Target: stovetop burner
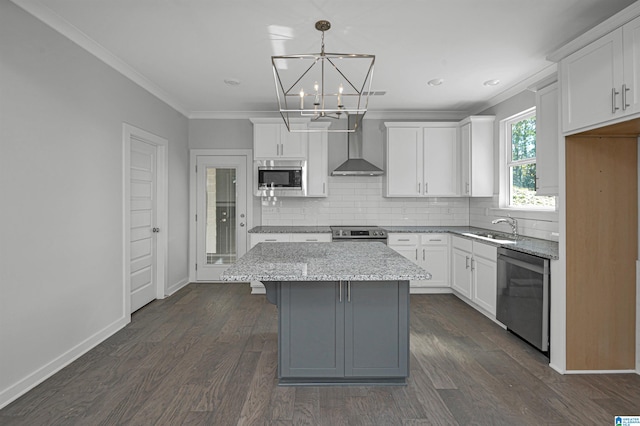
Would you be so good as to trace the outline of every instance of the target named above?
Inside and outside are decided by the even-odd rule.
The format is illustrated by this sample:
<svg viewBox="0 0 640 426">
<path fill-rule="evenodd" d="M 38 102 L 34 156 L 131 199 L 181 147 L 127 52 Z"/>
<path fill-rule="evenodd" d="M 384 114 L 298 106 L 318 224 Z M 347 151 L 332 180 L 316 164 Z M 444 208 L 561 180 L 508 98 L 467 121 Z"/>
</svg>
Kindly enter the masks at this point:
<svg viewBox="0 0 640 426">
<path fill-rule="evenodd" d="M 331 226 L 333 241 L 373 241 L 371 240 L 386 242 L 387 238 L 387 234 L 385 230 L 381 228 L 373 226 Z"/>
</svg>

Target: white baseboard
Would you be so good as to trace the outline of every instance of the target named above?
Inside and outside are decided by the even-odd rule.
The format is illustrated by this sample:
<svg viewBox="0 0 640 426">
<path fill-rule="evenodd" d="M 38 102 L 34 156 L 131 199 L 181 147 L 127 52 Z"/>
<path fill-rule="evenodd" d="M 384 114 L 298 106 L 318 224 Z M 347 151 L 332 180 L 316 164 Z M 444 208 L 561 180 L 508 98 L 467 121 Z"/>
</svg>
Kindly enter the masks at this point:
<svg viewBox="0 0 640 426">
<path fill-rule="evenodd" d="M 25 377 L 4 390 L 0 391 L 0 410 L 50 377 L 120 330 L 128 324 L 130 320 L 128 316 L 119 319 L 91 336 L 45 365 L 32 372 Z"/>
<path fill-rule="evenodd" d="M 184 287 L 189 284 L 190 281 L 189 281 L 188 277 L 184 278 L 178 282 L 170 286 L 166 289 L 166 296 L 170 296 L 172 295 Z"/>
<path fill-rule="evenodd" d="M 633 374 L 637 374 L 638 372 L 634 370 L 566 370 L 564 374 L 576 374 L 574 375 L 582 374 L 628 374 L 632 373 Z"/>
<path fill-rule="evenodd" d="M 449 294 L 454 293 L 450 287 L 410 287 L 410 294 Z"/>
</svg>

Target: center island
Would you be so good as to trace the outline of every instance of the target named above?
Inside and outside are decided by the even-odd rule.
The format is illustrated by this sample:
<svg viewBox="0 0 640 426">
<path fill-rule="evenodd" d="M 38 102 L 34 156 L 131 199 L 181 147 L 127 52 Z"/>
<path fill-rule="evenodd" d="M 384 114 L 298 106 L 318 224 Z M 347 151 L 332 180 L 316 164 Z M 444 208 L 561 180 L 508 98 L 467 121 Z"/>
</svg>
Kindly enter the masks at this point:
<svg viewBox="0 0 640 426">
<path fill-rule="evenodd" d="M 260 281 L 265 285 L 267 300 L 278 307 L 278 377 L 280 385 L 386 384 L 391 385 L 405 385 L 409 372 L 409 280 L 429 280 L 432 275 L 380 242 L 284 243 L 259 243 L 222 274 L 222 281 Z"/>
</svg>

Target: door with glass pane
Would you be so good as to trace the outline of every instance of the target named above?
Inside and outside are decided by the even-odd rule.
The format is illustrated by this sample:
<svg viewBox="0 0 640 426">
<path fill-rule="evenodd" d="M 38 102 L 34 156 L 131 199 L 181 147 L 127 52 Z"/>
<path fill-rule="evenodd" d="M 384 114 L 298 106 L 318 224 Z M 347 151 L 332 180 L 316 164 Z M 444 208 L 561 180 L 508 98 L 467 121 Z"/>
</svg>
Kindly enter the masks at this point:
<svg viewBox="0 0 640 426">
<path fill-rule="evenodd" d="M 197 156 L 197 186 L 196 251 L 197 255 L 196 264 L 196 281 L 219 281 L 221 273 L 246 252 L 247 227 L 246 206 L 247 183 L 246 178 L 246 160 L 244 156 Z"/>
</svg>

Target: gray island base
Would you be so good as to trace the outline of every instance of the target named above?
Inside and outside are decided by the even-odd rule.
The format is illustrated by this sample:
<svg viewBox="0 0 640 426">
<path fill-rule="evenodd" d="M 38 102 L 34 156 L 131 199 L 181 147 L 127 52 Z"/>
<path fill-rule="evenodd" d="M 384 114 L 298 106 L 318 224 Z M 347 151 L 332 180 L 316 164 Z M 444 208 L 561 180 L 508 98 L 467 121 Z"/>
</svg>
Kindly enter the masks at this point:
<svg viewBox="0 0 640 426">
<path fill-rule="evenodd" d="M 409 373 L 409 279 L 430 279 L 429 274 L 382 243 L 260 243 L 223 274 L 223 281 L 263 281 L 267 291 L 267 299 L 278 307 L 278 377 L 280 385 L 404 385 Z"/>
</svg>

